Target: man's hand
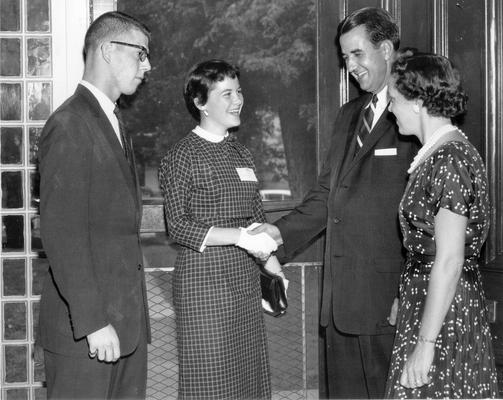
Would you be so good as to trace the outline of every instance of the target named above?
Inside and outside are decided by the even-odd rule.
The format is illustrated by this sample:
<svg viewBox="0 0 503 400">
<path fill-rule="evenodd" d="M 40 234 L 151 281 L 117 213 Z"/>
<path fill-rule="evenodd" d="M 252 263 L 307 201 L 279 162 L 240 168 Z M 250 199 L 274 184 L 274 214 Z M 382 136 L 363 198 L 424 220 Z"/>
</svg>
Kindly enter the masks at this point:
<svg viewBox="0 0 503 400">
<path fill-rule="evenodd" d="M 249 233 L 253 235 L 258 234 L 265 232 L 266 233 L 271 237 L 272 237 L 278 246 L 284 243 L 280 232 L 278 228 L 274 225 L 268 223 L 264 223 L 259 226 L 253 229 L 249 230 Z"/>
<path fill-rule="evenodd" d="M 87 338 L 89 349 L 89 355 L 92 359 L 97 356 L 99 361 L 114 362 L 120 358 L 120 346 L 119 339 L 115 330 L 111 324 L 88 335 Z"/>
<path fill-rule="evenodd" d="M 389 317 L 388 316 L 388 321 L 390 325 L 395 326 L 396 324 L 398 309 L 399 299 L 397 298 L 395 298 L 392 304 Z"/>
<path fill-rule="evenodd" d="M 262 260 L 266 260 L 269 256 L 271 252 L 277 250 L 277 246 L 275 241 L 271 237 L 265 233 L 255 234 L 257 235 L 251 235 L 243 228 L 241 228 L 241 232 L 238 240 L 236 246 L 240 247 L 244 249 L 249 253 L 258 258 Z"/>
</svg>

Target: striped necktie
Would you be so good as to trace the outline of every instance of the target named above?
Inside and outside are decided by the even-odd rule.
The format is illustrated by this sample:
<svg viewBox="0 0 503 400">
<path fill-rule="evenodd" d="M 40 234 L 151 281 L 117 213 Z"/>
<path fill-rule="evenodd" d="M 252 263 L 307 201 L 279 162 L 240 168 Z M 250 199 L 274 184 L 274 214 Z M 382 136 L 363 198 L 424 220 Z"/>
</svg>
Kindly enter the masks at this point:
<svg viewBox="0 0 503 400">
<path fill-rule="evenodd" d="M 124 154 L 130 166 L 132 162 L 131 157 L 131 151 L 130 144 L 127 138 L 127 136 L 125 132 L 125 129 L 120 110 L 118 106 L 117 105 L 114 109 L 114 113 L 118 119 L 120 136 L 122 143 Z"/>
<path fill-rule="evenodd" d="M 358 148 L 361 148 L 365 139 L 370 132 L 372 128 L 372 124 L 374 116 L 374 110 L 378 99 L 376 94 L 373 94 L 371 101 L 365 109 L 363 113 L 363 119 L 360 130 L 357 135 Z"/>
</svg>

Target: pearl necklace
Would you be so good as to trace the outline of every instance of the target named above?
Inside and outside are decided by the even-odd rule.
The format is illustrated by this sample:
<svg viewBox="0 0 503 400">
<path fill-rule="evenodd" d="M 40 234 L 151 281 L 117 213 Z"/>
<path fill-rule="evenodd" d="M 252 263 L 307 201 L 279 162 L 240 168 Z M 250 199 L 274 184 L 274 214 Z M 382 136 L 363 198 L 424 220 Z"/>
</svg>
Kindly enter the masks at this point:
<svg viewBox="0 0 503 400">
<path fill-rule="evenodd" d="M 442 126 L 434 131 L 433 133 L 422 147 L 414 158 L 407 171 L 410 175 L 414 171 L 423 160 L 424 157 L 433 146 L 440 140 L 442 136 L 456 129 L 466 140 L 466 135 L 457 127 L 451 124 L 447 124 Z"/>
</svg>

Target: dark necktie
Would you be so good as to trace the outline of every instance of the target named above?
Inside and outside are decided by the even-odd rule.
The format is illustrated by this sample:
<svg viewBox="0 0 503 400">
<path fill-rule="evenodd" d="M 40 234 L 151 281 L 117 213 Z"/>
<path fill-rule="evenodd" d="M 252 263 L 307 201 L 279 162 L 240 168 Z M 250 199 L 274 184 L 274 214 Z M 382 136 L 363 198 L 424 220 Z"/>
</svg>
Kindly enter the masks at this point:
<svg viewBox="0 0 503 400">
<path fill-rule="evenodd" d="M 357 135 L 359 140 L 357 140 L 358 144 L 357 150 L 362 147 L 364 141 L 370 132 L 372 128 L 372 124 L 374 115 L 374 109 L 378 99 L 376 94 L 373 94 L 371 101 L 366 108 L 363 113 L 363 119 L 362 123 L 361 128 Z"/>
<path fill-rule="evenodd" d="M 116 106 L 114 110 L 114 114 L 115 114 L 118 120 L 119 126 L 119 130 L 123 148 L 124 154 L 129 164 L 131 165 L 132 161 L 131 156 L 131 150 L 129 142 L 126 134 L 124 125 L 119 107 Z"/>
</svg>

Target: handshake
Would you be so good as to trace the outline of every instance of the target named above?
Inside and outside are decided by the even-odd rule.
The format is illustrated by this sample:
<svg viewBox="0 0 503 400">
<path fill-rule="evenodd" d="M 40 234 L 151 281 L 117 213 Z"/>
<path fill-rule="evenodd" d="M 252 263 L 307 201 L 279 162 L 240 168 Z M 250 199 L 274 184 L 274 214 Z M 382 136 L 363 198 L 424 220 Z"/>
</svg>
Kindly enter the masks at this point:
<svg viewBox="0 0 503 400">
<path fill-rule="evenodd" d="M 275 240 L 270 235 L 265 232 L 255 233 L 250 233 L 248 232 L 261 225 L 258 223 L 254 223 L 246 228 L 240 228 L 241 231 L 236 246 L 244 249 L 253 256 L 265 261 L 272 252 L 276 251 L 278 246 Z"/>
</svg>

